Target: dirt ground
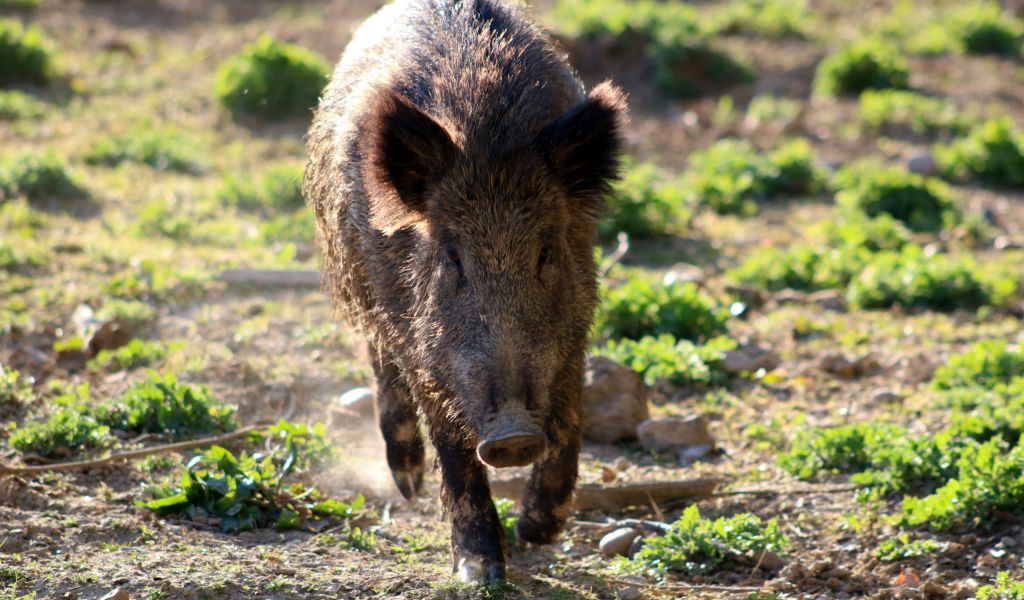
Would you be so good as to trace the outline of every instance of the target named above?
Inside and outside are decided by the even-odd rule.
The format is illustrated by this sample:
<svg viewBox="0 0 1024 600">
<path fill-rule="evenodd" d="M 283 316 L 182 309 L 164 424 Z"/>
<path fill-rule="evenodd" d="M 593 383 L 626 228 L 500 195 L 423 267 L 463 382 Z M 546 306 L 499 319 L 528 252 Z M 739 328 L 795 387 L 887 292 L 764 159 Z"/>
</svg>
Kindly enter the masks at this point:
<svg viewBox="0 0 1024 600">
<path fill-rule="evenodd" d="M 242 424 L 292 411 L 294 421 L 326 421 L 341 458 L 315 481 L 324 493 L 347 501 L 362 493 L 375 514 L 376 546 L 365 552 L 323 542 L 322 532 L 261 530 L 230 535 L 187 520 L 163 519 L 136 505 L 143 485 L 174 470 L 125 465 L 82 472 L 0 479 L 0 598 L 96 598 L 119 586 L 136 598 L 461 598 L 491 594 L 451 583 L 447 528 L 440 517 L 436 474 L 428 474 L 427 495 L 414 503 L 403 501 L 391 481 L 373 418 L 349 416 L 334 409 L 339 394 L 370 381 L 357 338 L 331 320 L 331 308 L 319 289 L 256 289 L 208 281 L 200 288 L 156 301 L 157 316 L 140 335 L 182 344 L 163 367 L 187 381 L 208 384 L 215 397 L 238 406 Z M 641 597 L 746 598 L 757 589 L 775 590 L 781 598 L 966 598 L 1001 571 L 1024 577 L 1024 530 L 1018 517 L 976 532 L 930 535 L 946 546 L 937 554 L 889 564 L 873 557 L 878 541 L 895 534 L 874 510 L 857 503 L 843 476 L 817 483 L 799 482 L 775 465 L 776 446 L 746 434 L 750 425 L 764 425 L 771 436 L 783 441 L 798 427 L 892 418 L 922 432 L 943 420 L 917 400 L 921 386 L 950 355 L 981 339 L 999 338 L 1024 343 L 1019 311 L 934 313 L 900 311 L 836 312 L 770 297 L 763 307 L 730 322 L 730 336 L 770 347 L 783 361 L 765 381 L 737 380 L 716 391 L 659 386 L 654 393 L 654 413 L 708 415 L 721 452 L 689 466 L 658 459 L 634 444 L 585 446 L 581 482 L 601 482 L 602 470 L 625 456 L 630 465 L 616 474 L 624 482 L 703 477 L 724 477 L 721 494 L 698 502 L 705 516 L 746 512 L 778 520 L 793 544 L 781 569 L 749 565 L 659 582 L 613 573 L 596 547 L 601 533 L 587 523 L 629 517 L 675 519 L 684 506 L 640 507 L 619 514 L 581 513 L 556 546 L 512 549 L 507 598 L 592 598 Z M 203 203 L 225 173 L 255 170 L 279 160 L 302 160 L 305 121 L 235 122 L 216 105 L 211 88 L 218 63 L 264 33 L 314 49 L 334 61 L 357 25 L 383 3 L 357 0 L 151 0 L 44 0 L 37 10 L 11 14 L 39 24 L 62 48 L 70 78 L 66 91 L 39 91 L 54 107 L 31 125 L 0 122 L 1 151 L 53 148 L 75 160 L 97 135 L 151 119 L 175 123 L 203 142 L 208 167 L 199 175 L 180 175 L 129 164 L 114 169 L 75 163 L 93 194 L 89 203 L 50 206 L 35 242 L 54 249 L 54 260 L 25 277 L 0 278 L 0 304 L 25 317 L 19 326 L 0 334 L 0 363 L 33 377 L 44 398 L 63 383 L 90 382 L 94 398 L 117 395 L 145 372 L 102 374 L 57 360 L 52 347 L 68 328 L 76 305 L 101 301 L 103 281 L 143 259 L 213 274 L 228 266 L 316 268 L 313 245 L 195 243 L 123 234 L 140 206 L 153 199 L 172 199 L 178 209 L 210 223 L 242 217 L 212 214 Z M 833 46 L 871 30 L 892 4 L 817 0 L 812 4 L 826 19 L 808 40 L 767 40 L 737 34 L 720 42 L 752 63 L 757 81 L 721 90 L 734 96 L 738 112 L 756 95 L 770 93 L 799 101 L 803 116 L 787 131 L 713 122 L 715 96 L 673 102 L 658 98 L 642 69 L 602 55 L 600 46 L 564 41 L 588 85 L 612 76 L 633 95 L 630 152 L 670 169 L 684 168 L 688 154 L 727 134 L 741 135 L 766 148 L 791 135 L 807 136 L 823 160 L 834 167 L 871 153 L 902 161 L 928 140 L 885 137 L 853 127 L 856 102 L 810 98 L 814 66 Z M 802 226 L 832 217 L 832 199 L 826 196 L 768 207 L 756 219 L 700 215 L 689 234 L 638 248 L 625 262 L 661 271 L 683 262 L 701 267 L 712 290 L 723 288 L 722 271 L 760 248 L 797 242 Z M 1024 78 L 1019 61 L 947 56 L 912 59 L 913 88 L 1006 115 L 1024 125 Z M 1024 196 L 960 186 L 955 190 L 969 212 L 989 214 L 999 235 L 1024 240 Z M 818 369 L 821 355 L 833 350 L 876 357 L 878 370 L 846 381 Z M 27 406 L 1 418 L 18 424 L 41 410 Z M 877 401 L 879 390 L 896 391 L 905 401 Z M 822 335 L 796 335 L 810 321 Z M 1001 250 L 978 248 L 979 262 Z M 17 454 L 3 449 L 0 458 L 15 463 Z M 167 442 L 153 435 L 137 444 Z"/>
</svg>

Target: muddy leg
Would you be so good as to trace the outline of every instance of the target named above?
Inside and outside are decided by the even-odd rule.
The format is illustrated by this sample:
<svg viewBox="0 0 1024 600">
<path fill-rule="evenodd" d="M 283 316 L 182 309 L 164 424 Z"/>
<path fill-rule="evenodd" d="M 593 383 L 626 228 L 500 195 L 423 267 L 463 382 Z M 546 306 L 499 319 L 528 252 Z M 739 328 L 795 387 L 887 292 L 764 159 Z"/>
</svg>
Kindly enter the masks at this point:
<svg viewBox="0 0 1024 600">
<path fill-rule="evenodd" d="M 505 557 L 508 552 L 504 532 L 490 494 L 485 467 L 478 461 L 475 449 L 464 444 L 452 423 L 440 423 L 440 432 L 431 426 L 431 438 L 436 448 L 441 474 L 441 499 L 447 517 L 452 524 L 451 543 L 453 562 L 453 572 L 464 582 L 492 582 L 505 579 L 506 573 Z"/>
<path fill-rule="evenodd" d="M 422 486 L 424 470 L 424 443 L 419 430 L 419 422 L 411 392 L 394 363 L 387 359 L 383 359 L 371 349 L 371 355 L 377 383 L 376 403 L 379 425 L 385 441 L 387 461 L 398 489 L 406 499 L 412 499 L 418 495 Z"/>
<path fill-rule="evenodd" d="M 548 544 L 556 541 L 572 511 L 572 500 L 578 473 L 578 461 L 581 445 L 581 432 L 578 411 L 567 410 L 560 422 L 553 425 L 549 438 L 549 450 L 545 457 L 533 466 L 532 473 L 522 500 L 522 513 L 515 529 L 519 540 L 536 544 Z"/>
</svg>

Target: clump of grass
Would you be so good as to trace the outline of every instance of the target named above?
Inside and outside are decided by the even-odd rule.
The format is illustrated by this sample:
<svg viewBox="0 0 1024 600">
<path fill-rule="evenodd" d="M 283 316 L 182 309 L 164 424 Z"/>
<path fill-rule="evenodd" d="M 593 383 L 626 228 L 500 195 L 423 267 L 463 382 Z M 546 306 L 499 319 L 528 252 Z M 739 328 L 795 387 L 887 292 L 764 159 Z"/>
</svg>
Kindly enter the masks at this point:
<svg viewBox="0 0 1024 600">
<path fill-rule="evenodd" d="M 852 306 L 860 308 L 887 308 L 895 305 L 943 311 L 951 311 L 959 308 L 972 309 L 998 303 L 993 283 L 982 279 L 975 262 L 969 257 L 960 258 L 939 254 L 928 256 L 918 246 L 908 245 L 899 252 L 884 252 L 874 255 L 869 263 L 851 283 L 847 293 L 847 300 Z"/>
<path fill-rule="evenodd" d="M 812 149 L 805 140 L 792 140 L 769 154 L 762 154 L 746 141 L 727 139 L 717 142 L 705 150 L 695 152 L 691 155 L 689 167 L 682 181 L 693 202 L 705 205 L 722 214 L 756 214 L 762 201 L 783 196 L 798 196 L 816 193 L 822 186 L 822 174 L 815 162 Z"/>
<path fill-rule="evenodd" d="M 99 421 L 115 429 L 128 432 L 172 433 L 178 435 L 232 431 L 238 427 L 234 417 L 236 407 L 217 403 L 211 396 L 208 388 L 180 383 L 172 372 L 163 376 L 151 371 L 147 379 L 131 387 L 116 401 L 101 404 L 94 409 Z"/>
<path fill-rule="evenodd" d="M 616 183 L 608 204 L 607 217 L 599 223 L 599 235 L 604 239 L 613 239 L 617 233 L 624 232 L 635 238 L 648 238 L 672 232 L 689 220 L 690 214 L 684 206 L 683 192 L 678 185 L 661 174 L 655 165 L 648 163 L 628 164 L 621 180 Z"/>
<path fill-rule="evenodd" d="M 45 109 L 45 105 L 30 95 L 16 90 L 0 90 L 0 120 L 10 120 L 29 119 L 36 118 L 42 115 Z"/>
<path fill-rule="evenodd" d="M 176 127 L 165 125 L 159 126 L 147 123 L 132 128 L 122 133 L 102 137 L 95 142 L 85 155 L 85 159 L 88 163 L 115 166 L 127 162 L 145 164 L 158 170 L 186 173 L 201 173 L 205 165 L 201 159 L 198 142 Z"/>
<path fill-rule="evenodd" d="M 287 163 L 272 166 L 257 176 L 250 174 L 243 176 L 230 175 L 226 177 L 217 193 L 217 199 L 225 204 L 249 210 L 278 211 L 294 210 L 303 206 L 301 183 L 303 167 L 297 164 Z"/>
<path fill-rule="evenodd" d="M 728 518 L 722 517 L 712 521 L 702 517 L 696 505 L 690 505 L 664 535 L 650 537 L 632 559 L 620 558 L 614 565 L 617 569 L 629 572 L 642 572 L 654 575 L 663 575 L 668 571 L 692 573 L 704 573 L 712 570 L 736 556 L 746 557 L 756 561 L 759 554 L 765 552 L 781 552 L 789 546 L 789 541 L 780 529 L 775 519 L 764 524 L 758 516 L 747 513 L 741 513 Z"/>
<path fill-rule="evenodd" d="M 720 367 L 726 351 L 736 348 L 736 342 L 726 337 L 713 338 L 704 344 L 698 345 L 688 340 L 678 340 L 670 334 L 663 334 L 656 337 L 647 336 L 637 340 L 626 339 L 612 340 L 595 350 L 596 354 L 608 357 L 632 369 L 641 375 L 648 385 L 654 385 L 660 381 L 666 381 L 675 385 L 714 385 L 722 382 L 727 377 Z"/>
<path fill-rule="evenodd" d="M 595 328 L 603 338 L 620 338 L 639 339 L 645 336 L 669 334 L 677 338 L 698 341 L 725 332 L 725 324 L 729 317 L 728 312 L 691 283 L 665 285 L 637 277 L 606 291 Z"/>
<path fill-rule="evenodd" d="M 825 59 L 819 64 L 815 79 L 815 87 L 818 92 L 828 95 L 839 96 L 857 95 L 868 89 L 885 89 L 889 88 L 902 89 L 908 86 L 910 73 L 905 59 L 893 48 L 876 39 L 867 39 L 855 43 L 842 49 Z"/>
<path fill-rule="evenodd" d="M 330 66 L 325 59 L 312 51 L 264 36 L 221 65 L 216 77 L 215 94 L 222 105 L 235 115 L 247 114 L 265 118 L 290 117 L 307 115 L 316 104 L 330 72 Z"/>
<path fill-rule="evenodd" d="M 712 22 L 711 29 L 726 34 L 752 33 L 772 39 L 793 38 L 801 38 L 806 36 L 811 13 L 805 0 L 737 0 L 724 7 L 711 17 Z"/>
<path fill-rule="evenodd" d="M 1011 15 L 1005 13 L 996 2 L 968 6 L 956 12 L 951 16 L 949 25 L 954 37 L 959 43 L 963 51 L 972 54 L 990 54 L 1017 58 L 1021 52 L 1021 36 L 1022 28 L 1020 22 Z"/>
<path fill-rule="evenodd" d="M 765 94 L 761 94 L 752 99 L 747 107 L 744 120 L 749 127 L 756 127 L 762 124 L 774 122 L 792 122 L 799 116 L 801 109 L 801 103 L 793 99 Z"/>
<path fill-rule="evenodd" d="M 13 198 L 21 195 L 30 200 L 36 200 L 56 198 L 78 197 L 86 193 L 78 178 L 71 170 L 66 161 L 53 151 L 47 151 L 42 153 L 28 152 L 10 157 L 0 163 L 0 198 Z"/>
<path fill-rule="evenodd" d="M 571 35 L 592 39 L 599 38 L 613 38 L 629 49 L 643 48 L 651 61 L 656 86 L 664 93 L 676 97 L 689 97 L 701 93 L 708 83 L 715 85 L 726 85 L 751 79 L 753 74 L 747 66 L 712 47 L 710 34 L 701 25 L 696 10 L 682 3 L 666 3 L 649 0 L 626 2 L 622 0 L 560 0 L 554 7 L 553 16 L 563 29 Z"/>
<path fill-rule="evenodd" d="M 975 179 L 990 185 L 1018 188 L 1024 187 L 1024 137 L 1013 125 L 1009 118 L 1000 118 L 987 121 L 976 128 L 966 137 L 944 146 L 936 146 L 934 150 L 935 156 L 946 177 L 957 180 Z"/>
<path fill-rule="evenodd" d="M 917 135 L 931 134 L 947 132 L 953 135 L 961 135 L 969 129 L 969 120 L 962 115 L 954 104 L 943 99 L 925 96 L 914 92 L 888 89 L 889 90 L 867 90 L 859 96 L 859 116 L 871 128 L 883 130 L 908 130 Z"/>
<path fill-rule="evenodd" d="M 162 343 L 138 339 L 133 339 L 126 345 L 114 350 L 101 350 L 89 363 L 89 367 L 97 370 L 120 371 L 150 366 L 164 359 L 167 353 L 167 348 Z"/>
<path fill-rule="evenodd" d="M 890 537 L 882 541 L 875 553 L 875 557 L 884 562 L 895 562 L 914 558 L 934 553 L 942 549 L 942 544 L 930 539 L 911 540 L 905 532 L 894 537 Z"/>
<path fill-rule="evenodd" d="M 23 248 L 15 246 L 6 242 L 0 241 L 0 272 L 15 272 L 24 270 L 39 265 L 41 261 L 40 257 L 35 253 Z"/>
<path fill-rule="evenodd" d="M 515 501 L 505 498 L 494 498 L 494 504 L 507 539 L 511 544 L 517 539 L 516 532 L 516 527 L 519 520 L 519 515 L 513 511 L 515 505 Z"/>
<path fill-rule="evenodd" d="M 146 259 L 112 276 L 102 287 L 102 291 L 113 299 L 126 301 L 157 300 L 183 296 L 201 291 L 210 278 L 210 274 L 205 272 Z"/>
<path fill-rule="evenodd" d="M 337 451 L 328 441 L 326 435 L 326 428 L 323 423 L 316 423 L 312 426 L 302 423 L 296 423 L 280 420 L 275 424 L 269 427 L 263 432 L 258 432 L 250 436 L 252 442 L 261 442 L 268 440 L 273 443 L 282 444 L 296 453 L 297 467 L 301 470 L 312 470 L 320 468 L 336 457 Z"/>
<path fill-rule="evenodd" d="M 269 244 L 284 242 L 312 242 L 315 238 L 315 223 L 313 211 L 305 208 L 301 208 L 294 211 L 274 216 L 260 224 L 258 238 L 263 242 Z"/>
<path fill-rule="evenodd" d="M 987 585 L 978 589 L 976 596 L 978 600 L 1024 600 L 1024 582 L 1012 580 L 1008 572 L 999 572 L 993 585 Z"/>
<path fill-rule="evenodd" d="M 932 382 L 933 387 L 938 390 L 953 390 L 957 388 L 990 388 L 1001 383 L 1009 383 L 1013 378 L 1024 377 L 1024 349 L 1008 345 L 1005 341 L 987 340 L 976 344 L 962 353 L 951 357 L 947 363 L 935 371 Z"/>
<path fill-rule="evenodd" d="M 95 314 L 96 319 L 101 322 L 117 320 L 133 327 L 137 328 L 155 319 L 156 312 L 151 304 L 135 300 L 127 300 L 112 298 L 107 298 Z"/>
<path fill-rule="evenodd" d="M 19 404 L 26 403 L 30 399 L 32 384 L 31 378 L 23 377 L 17 370 L 6 368 L 0 362 L 0 405 L 7 404 Z"/>
<path fill-rule="evenodd" d="M 47 84 L 57 77 L 57 52 L 53 43 L 38 27 L 25 28 L 16 19 L 0 19 L 0 86 L 26 83 Z"/>
<path fill-rule="evenodd" d="M 869 163 L 848 166 L 837 174 L 834 184 L 838 191 L 837 202 L 846 209 L 859 211 L 870 217 L 886 214 L 902 222 L 913 231 L 938 231 L 945 224 L 954 222 L 957 217 L 950 190 L 940 181 L 926 178 L 902 169 Z"/>
<path fill-rule="evenodd" d="M 109 427 L 100 424 L 93 416 L 82 410 L 76 409 L 63 409 L 54 413 L 45 421 L 33 422 L 16 428 L 9 436 L 8 445 L 22 453 L 33 453 L 48 457 L 60 450 L 97 447 L 109 442 Z"/>
<path fill-rule="evenodd" d="M 363 514 L 363 500 L 361 496 L 349 504 L 323 497 L 317 489 L 298 482 L 286 483 L 289 476 L 302 470 L 300 466 L 304 462 L 303 449 L 325 444 L 323 440 L 311 442 L 299 439 L 312 434 L 310 429 L 301 432 L 295 427 L 288 427 L 289 433 L 283 437 L 272 436 L 273 443 L 266 453 L 252 455 L 244 451 L 237 455 L 219 446 L 215 446 L 190 460 L 179 484 L 175 486 L 152 486 L 147 492 L 156 499 L 138 503 L 160 515 L 176 514 L 218 525 L 226 532 L 246 531 L 259 527 L 274 526 L 280 529 L 290 529 L 303 526 L 312 521 L 327 518 L 343 519 L 346 526 Z"/>
</svg>

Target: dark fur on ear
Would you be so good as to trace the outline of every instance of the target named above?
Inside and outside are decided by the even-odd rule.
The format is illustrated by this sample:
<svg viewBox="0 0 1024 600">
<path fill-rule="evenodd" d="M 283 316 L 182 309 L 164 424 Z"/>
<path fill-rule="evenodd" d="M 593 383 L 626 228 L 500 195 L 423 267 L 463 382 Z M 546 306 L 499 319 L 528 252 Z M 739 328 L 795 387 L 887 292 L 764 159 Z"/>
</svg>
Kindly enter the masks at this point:
<svg viewBox="0 0 1024 600">
<path fill-rule="evenodd" d="M 593 89 L 585 100 L 545 127 L 540 134 L 538 140 L 553 170 L 563 183 L 569 196 L 579 203 L 584 210 L 595 213 L 600 209 L 602 200 L 610 191 L 610 185 L 618 176 L 621 149 L 623 144 L 622 131 L 628 118 L 625 94 L 618 88 L 606 81 Z"/>
<path fill-rule="evenodd" d="M 435 120 L 399 93 L 391 90 L 382 90 L 376 97 L 369 112 L 371 119 L 367 126 L 368 136 L 361 145 L 365 159 L 364 178 L 370 205 L 370 222 L 372 226 L 388 235 L 401 228 L 422 219 L 426 207 L 425 192 L 430 182 L 438 177 L 457 149 L 449 133 Z"/>
</svg>

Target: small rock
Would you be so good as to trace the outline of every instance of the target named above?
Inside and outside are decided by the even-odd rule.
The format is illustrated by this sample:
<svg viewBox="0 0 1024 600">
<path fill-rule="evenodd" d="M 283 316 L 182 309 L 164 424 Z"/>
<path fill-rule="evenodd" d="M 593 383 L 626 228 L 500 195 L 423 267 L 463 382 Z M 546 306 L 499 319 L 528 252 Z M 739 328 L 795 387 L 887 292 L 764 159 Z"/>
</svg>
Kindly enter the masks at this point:
<svg viewBox="0 0 1024 600">
<path fill-rule="evenodd" d="M 938 165 L 936 160 L 930 152 L 920 152 L 911 156 L 907 161 L 906 165 L 908 170 L 914 173 L 925 175 L 934 175 L 938 173 Z"/>
<path fill-rule="evenodd" d="M 635 587 L 627 587 L 617 591 L 616 596 L 619 600 L 640 600 L 643 596 L 643 592 L 639 589 Z"/>
<path fill-rule="evenodd" d="M 1012 239 L 1006 236 L 998 236 L 993 243 L 993 247 L 997 250 L 1014 250 L 1024 247 L 1024 242 Z"/>
<path fill-rule="evenodd" d="M 629 469 L 632 465 L 631 461 L 624 456 L 620 456 L 614 461 L 613 465 L 616 470 L 621 473 Z"/>
<path fill-rule="evenodd" d="M 618 472 L 614 469 L 605 465 L 602 465 L 601 470 L 602 470 L 601 477 L 602 482 L 609 483 L 615 481 L 618 477 Z"/>
<path fill-rule="evenodd" d="M 134 333 L 128 325 L 115 320 L 102 323 L 99 326 L 88 339 L 86 346 L 90 357 L 95 357 L 100 351 L 107 350 L 113 350 L 126 345 L 133 339 Z"/>
<path fill-rule="evenodd" d="M 130 600 L 130 596 L 128 592 L 122 588 L 115 588 L 102 597 L 100 600 Z"/>
<path fill-rule="evenodd" d="M 824 559 L 813 562 L 808 572 L 813 576 L 818 577 L 833 569 L 833 563 L 827 559 Z"/>
<path fill-rule="evenodd" d="M 708 430 L 707 419 L 702 416 L 692 417 L 674 416 L 672 417 L 646 420 L 637 426 L 636 433 L 642 446 L 647 450 L 656 449 L 672 449 L 681 450 L 685 447 L 694 447 L 707 446 L 709 450 L 714 448 L 715 442 Z"/>
<path fill-rule="evenodd" d="M 748 345 L 726 352 L 720 365 L 723 370 L 729 373 L 737 374 L 746 372 L 753 373 L 761 369 L 770 371 L 778 367 L 781 361 L 776 353 L 763 347 L 752 345 Z"/>
<path fill-rule="evenodd" d="M 853 360 L 851 360 L 839 353 L 826 353 L 819 361 L 819 368 L 824 371 L 844 379 L 854 379 L 876 370 L 881 366 L 871 353 Z"/>
<path fill-rule="evenodd" d="M 886 403 L 897 402 L 903 399 L 902 395 L 890 389 L 879 389 L 872 394 L 872 401 L 880 403 Z"/>
<path fill-rule="evenodd" d="M 751 286 L 739 285 L 728 285 L 725 289 L 727 293 L 733 296 L 751 308 L 756 309 L 764 305 L 765 300 L 761 291 Z"/>
<path fill-rule="evenodd" d="M 605 535 L 599 542 L 599 547 L 602 554 L 607 557 L 622 556 L 627 556 L 629 548 L 640 534 L 639 531 L 631 527 L 625 527 L 613 531 Z"/>
<path fill-rule="evenodd" d="M 755 556 L 756 561 L 755 564 L 759 564 L 762 569 L 774 571 L 782 568 L 788 564 L 788 561 L 777 554 L 777 553 L 769 551 L 765 551 Z"/>
<path fill-rule="evenodd" d="M 808 297 L 806 293 L 791 289 L 786 289 L 775 294 L 774 299 L 778 305 L 798 304 L 807 301 Z"/>
<path fill-rule="evenodd" d="M 823 290 L 810 294 L 807 298 L 808 302 L 816 304 L 825 310 L 840 311 L 846 309 L 846 300 L 844 295 L 838 290 L 831 289 L 827 290 Z"/>
<path fill-rule="evenodd" d="M 930 580 L 925 582 L 921 589 L 922 594 L 927 598 L 948 598 L 950 594 L 950 590 L 939 582 L 935 580 Z"/>
<path fill-rule="evenodd" d="M 688 283 L 703 284 L 706 280 L 706 276 L 701 268 L 687 263 L 680 263 L 671 267 L 665 274 L 663 278 L 663 285 L 667 287 L 677 283 Z"/>
<path fill-rule="evenodd" d="M 619 441 L 635 439 L 637 425 L 649 417 L 647 402 L 647 389 L 640 374 L 605 357 L 594 356 L 588 359 L 582 394 L 583 413 L 582 424 L 584 437 L 591 441 L 602 443 L 615 443 Z"/>
<path fill-rule="evenodd" d="M 373 405 L 374 395 L 372 389 L 365 387 L 359 387 L 349 390 L 340 396 L 338 403 L 341 407 L 354 412 L 367 413 L 373 410 Z"/>
</svg>

